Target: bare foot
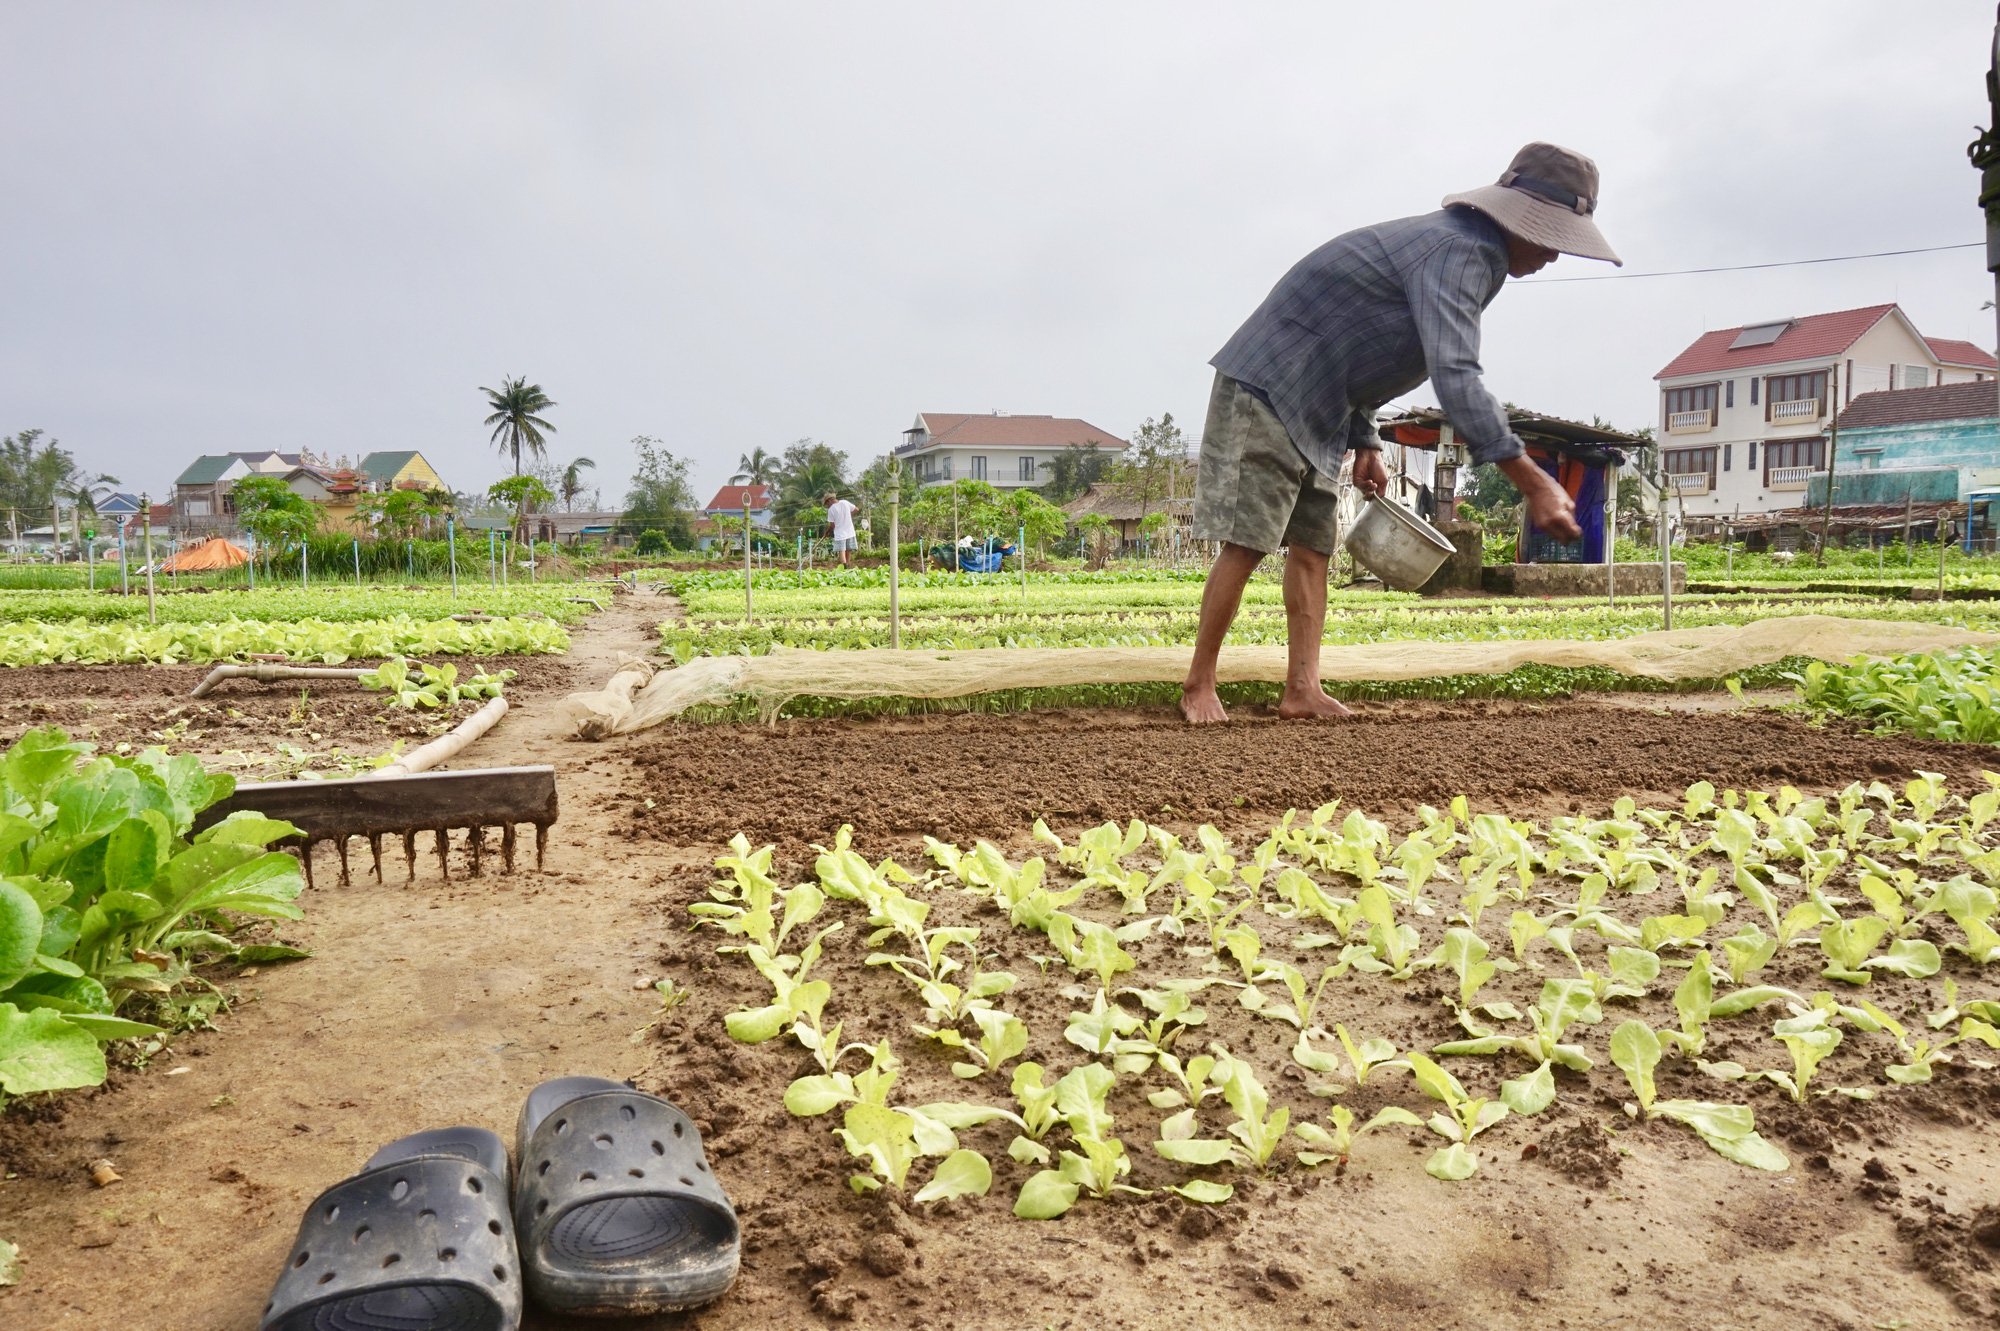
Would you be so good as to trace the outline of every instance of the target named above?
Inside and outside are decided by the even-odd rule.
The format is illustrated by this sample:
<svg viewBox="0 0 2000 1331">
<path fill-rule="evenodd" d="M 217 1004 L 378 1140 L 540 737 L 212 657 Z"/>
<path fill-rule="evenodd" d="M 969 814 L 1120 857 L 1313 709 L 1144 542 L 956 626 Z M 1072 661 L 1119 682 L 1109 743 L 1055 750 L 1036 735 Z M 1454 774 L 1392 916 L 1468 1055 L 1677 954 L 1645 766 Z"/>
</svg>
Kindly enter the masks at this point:
<svg viewBox="0 0 2000 1331">
<path fill-rule="evenodd" d="M 1316 689 L 1309 693 L 1297 695 L 1288 692 L 1282 698 L 1278 708 L 1278 715 L 1283 719 L 1315 719 L 1348 717 L 1353 715 L 1350 709 L 1321 690 Z"/>
<path fill-rule="evenodd" d="M 1180 707 L 1183 716 L 1191 724 L 1216 724 L 1226 722 L 1228 718 L 1214 686 L 1210 685 L 1202 688 L 1189 688 L 1184 686 Z"/>
</svg>

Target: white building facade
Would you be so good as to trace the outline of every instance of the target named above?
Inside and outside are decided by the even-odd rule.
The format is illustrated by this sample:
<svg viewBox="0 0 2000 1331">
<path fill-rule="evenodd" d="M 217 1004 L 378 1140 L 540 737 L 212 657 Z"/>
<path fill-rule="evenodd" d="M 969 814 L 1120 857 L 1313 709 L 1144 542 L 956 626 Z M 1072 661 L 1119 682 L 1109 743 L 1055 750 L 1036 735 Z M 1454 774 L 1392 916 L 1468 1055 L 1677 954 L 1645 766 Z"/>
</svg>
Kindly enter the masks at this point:
<svg viewBox="0 0 2000 1331">
<path fill-rule="evenodd" d="M 1662 461 L 1678 505 L 1688 517 L 1720 518 L 1792 508 L 1804 505 L 1811 476 L 1826 469 L 1827 425 L 1855 396 L 1874 391 L 1993 379 L 1997 366 L 1993 355 L 1968 342 L 1924 338 L 1897 306 L 1890 304 L 1705 332 L 1655 376 L 1661 391 L 1658 437 Z"/>
<path fill-rule="evenodd" d="M 977 479 L 1002 490 L 1037 487 L 1049 481 L 1048 463 L 1071 447 L 1087 448 L 1114 460 L 1125 450 L 1127 442 L 1081 419 L 996 412 L 986 414 L 922 413 L 904 434 L 905 441 L 894 454 L 919 486 L 941 485 L 960 479 Z"/>
</svg>

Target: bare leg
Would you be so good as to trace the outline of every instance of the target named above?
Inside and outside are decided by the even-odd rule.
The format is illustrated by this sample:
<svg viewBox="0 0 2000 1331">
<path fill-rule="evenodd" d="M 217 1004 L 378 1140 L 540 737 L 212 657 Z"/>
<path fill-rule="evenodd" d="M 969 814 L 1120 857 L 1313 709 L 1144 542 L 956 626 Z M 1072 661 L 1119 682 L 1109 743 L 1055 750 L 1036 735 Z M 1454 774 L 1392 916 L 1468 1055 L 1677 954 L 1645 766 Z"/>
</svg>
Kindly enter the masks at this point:
<svg viewBox="0 0 2000 1331">
<path fill-rule="evenodd" d="M 1205 583 L 1193 659 L 1183 686 L 1181 709 L 1189 723 L 1201 724 L 1226 722 L 1227 716 L 1217 693 L 1216 669 L 1220 649 L 1237 612 L 1244 587 L 1263 556 L 1261 551 L 1225 542 Z"/>
<path fill-rule="evenodd" d="M 1324 692 L 1319 675 L 1320 650 L 1326 610 L 1326 592 L 1329 555 L 1296 545 L 1289 547 L 1283 581 L 1287 621 L 1288 652 L 1287 677 L 1279 707 L 1280 716 L 1287 719 L 1349 716 L 1351 711 Z"/>
</svg>

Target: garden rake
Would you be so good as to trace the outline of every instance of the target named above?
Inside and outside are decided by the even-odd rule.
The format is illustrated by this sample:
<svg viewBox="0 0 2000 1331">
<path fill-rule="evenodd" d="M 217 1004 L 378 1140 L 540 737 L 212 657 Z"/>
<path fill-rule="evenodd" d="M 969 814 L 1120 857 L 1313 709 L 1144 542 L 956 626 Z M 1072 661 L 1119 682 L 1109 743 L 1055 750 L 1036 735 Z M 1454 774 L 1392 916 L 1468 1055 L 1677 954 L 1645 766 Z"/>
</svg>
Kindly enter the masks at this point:
<svg viewBox="0 0 2000 1331">
<path fill-rule="evenodd" d="M 514 871 L 518 825 L 534 826 L 537 869 L 543 866 L 549 828 L 557 818 L 558 806 L 554 767 L 537 765 L 336 779 L 314 779 L 240 784 L 233 794 L 206 809 L 195 822 L 198 831 L 241 809 L 293 823 L 300 833 L 290 844 L 300 857 L 309 886 L 313 882 L 312 851 L 321 842 L 333 842 L 339 854 L 341 886 L 350 884 L 348 839 L 368 838 L 376 881 L 382 881 L 382 849 L 385 836 L 400 835 L 406 858 L 407 881 L 414 881 L 419 833 L 433 833 L 441 873 L 449 881 L 450 831 L 467 828 L 465 847 L 472 874 L 481 874 L 489 828 L 500 827 L 499 850 L 507 872 Z"/>
</svg>

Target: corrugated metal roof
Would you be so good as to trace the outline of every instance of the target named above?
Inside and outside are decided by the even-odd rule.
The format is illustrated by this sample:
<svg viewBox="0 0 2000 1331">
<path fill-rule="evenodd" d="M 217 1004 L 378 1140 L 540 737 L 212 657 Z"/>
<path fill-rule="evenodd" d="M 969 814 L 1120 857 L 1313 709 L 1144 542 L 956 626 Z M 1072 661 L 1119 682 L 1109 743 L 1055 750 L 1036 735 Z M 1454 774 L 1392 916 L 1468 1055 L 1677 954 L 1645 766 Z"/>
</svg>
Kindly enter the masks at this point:
<svg viewBox="0 0 2000 1331">
<path fill-rule="evenodd" d="M 230 454 L 200 456 L 177 478 L 176 485 L 200 485 L 211 484 L 220 479 L 227 470 L 241 460 L 237 455 Z"/>
<path fill-rule="evenodd" d="M 393 480 L 411 460 L 419 456 L 417 450 L 375 452 L 365 455 L 361 460 L 357 470 L 372 482 L 387 482 Z"/>
</svg>

